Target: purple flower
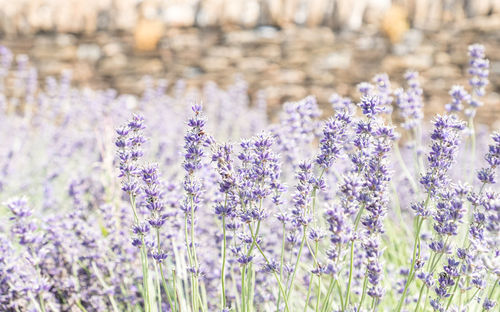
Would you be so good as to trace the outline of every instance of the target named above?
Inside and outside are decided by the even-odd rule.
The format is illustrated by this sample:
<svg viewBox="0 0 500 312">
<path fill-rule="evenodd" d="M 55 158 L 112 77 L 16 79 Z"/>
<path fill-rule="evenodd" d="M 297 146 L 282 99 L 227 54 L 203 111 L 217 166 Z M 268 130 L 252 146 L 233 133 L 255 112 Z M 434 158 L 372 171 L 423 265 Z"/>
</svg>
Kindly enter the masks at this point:
<svg viewBox="0 0 500 312">
<path fill-rule="evenodd" d="M 115 144 L 118 149 L 117 154 L 120 163 L 119 164 L 120 173 L 119 177 L 122 178 L 122 190 L 132 196 L 137 196 L 139 191 L 138 182 L 140 173 L 138 161 L 143 155 L 143 152 L 141 146 L 146 140 L 142 133 L 145 128 L 143 116 L 134 115 L 127 125 L 117 129 L 116 132 L 118 136 L 116 139 Z"/>
<path fill-rule="evenodd" d="M 346 217 L 343 211 L 340 206 L 335 205 L 326 211 L 325 216 L 330 234 L 330 242 L 335 245 L 344 244 L 348 242 L 350 237 L 350 228 L 348 225 Z M 334 248 L 330 252 L 329 258 L 332 260 L 338 258 L 338 252 L 337 254 Z"/>
<path fill-rule="evenodd" d="M 489 72 L 489 60 L 485 58 L 485 49 L 483 45 L 477 44 L 473 44 L 468 47 L 469 55 L 469 67 L 468 72 L 471 77 L 469 80 L 469 84 L 473 89 L 474 94 L 477 96 L 484 96 L 485 92 L 485 87 L 489 82 L 488 78 Z"/>
<path fill-rule="evenodd" d="M 492 309 L 496 306 L 496 301 L 492 300 L 488 298 L 485 298 L 485 299 L 482 306 L 485 311 L 488 311 Z"/>
<path fill-rule="evenodd" d="M 315 188 L 316 181 L 312 172 L 312 163 L 304 162 L 299 165 L 299 168 L 296 176 L 297 180 L 296 190 L 292 198 L 293 206 L 291 210 L 292 223 L 295 227 L 299 227 L 303 226 L 308 225 L 311 220 L 310 209 L 312 198 L 312 194 Z"/>
<path fill-rule="evenodd" d="M 350 124 L 353 116 L 347 112 L 339 112 L 334 117 L 329 119 L 325 124 L 323 132 L 323 136 L 320 142 L 320 154 L 316 158 L 316 163 L 321 167 L 325 169 L 329 168 L 339 155 L 345 144 L 348 139 L 348 127 Z"/>
<path fill-rule="evenodd" d="M 376 93 L 378 96 L 380 100 L 381 105 L 385 107 L 386 109 L 390 109 L 393 99 L 391 95 L 392 91 L 391 88 L 391 84 L 388 76 L 386 73 L 382 73 L 374 76 L 372 80 L 376 88 Z"/>
<path fill-rule="evenodd" d="M 449 112 L 455 112 L 462 111 L 464 107 L 462 103 L 467 103 L 469 102 L 471 98 L 467 91 L 465 90 L 463 86 L 458 85 L 454 85 L 451 89 L 449 93 L 452 98 L 452 99 L 451 103 L 445 105 L 446 110 Z"/>
<path fill-rule="evenodd" d="M 337 93 L 333 93 L 329 98 L 329 102 L 334 110 L 337 112 L 345 111 L 351 113 L 353 113 L 354 108 L 351 99 L 346 97 L 342 97 L 338 94 Z"/>
<path fill-rule="evenodd" d="M 484 168 L 480 169 L 477 174 L 478 179 L 483 183 L 488 184 L 492 184 L 496 183 L 495 176 L 495 170 L 500 164 L 500 132 L 498 131 L 492 134 L 493 144 L 490 144 L 488 148 L 488 152 L 486 153 L 485 158 L 489 166 Z"/>
<path fill-rule="evenodd" d="M 367 82 L 362 82 L 357 85 L 357 86 L 358 91 L 361 93 L 362 97 L 366 97 L 370 96 L 375 88 L 373 85 Z"/>
<path fill-rule="evenodd" d="M 465 124 L 454 115 L 438 115 L 433 122 L 434 126 L 434 130 L 431 134 L 431 150 L 427 158 L 428 160 L 428 168 L 426 174 L 421 178 L 420 182 L 430 194 L 434 194 L 440 190 L 444 189 L 448 183 L 447 172 L 454 162 L 455 161 L 458 148 L 460 141 L 460 131 L 465 128 Z"/>
<path fill-rule="evenodd" d="M 407 71 L 404 76 L 406 80 L 408 86 L 408 90 L 398 89 L 395 92 L 396 100 L 396 104 L 399 108 L 401 117 L 403 117 L 404 121 L 402 126 L 407 129 L 412 129 L 418 126 L 423 118 L 424 117 L 422 109 L 423 109 L 423 101 L 422 97 L 423 91 L 418 81 L 418 72 L 411 71 Z"/>
<path fill-rule="evenodd" d="M 32 210 L 28 205 L 27 199 L 24 197 L 20 198 L 13 198 L 7 202 L 7 206 L 10 210 L 13 215 L 10 219 L 14 222 L 10 231 L 17 236 L 21 245 L 31 246 L 39 240 L 39 236 L 35 233 L 37 228 L 34 222 L 31 220 Z"/>
<path fill-rule="evenodd" d="M 384 104 L 381 101 L 380 97 L 376 95 L 372 95 L 374 96 L 363 96 L 361 99 L 360 103 L 358 103 L 358 106 L 362 109 L 362 113 L 368 117 L 371 118 L 384 111 L 384 108 L 380 105 Z"/>
</svg>

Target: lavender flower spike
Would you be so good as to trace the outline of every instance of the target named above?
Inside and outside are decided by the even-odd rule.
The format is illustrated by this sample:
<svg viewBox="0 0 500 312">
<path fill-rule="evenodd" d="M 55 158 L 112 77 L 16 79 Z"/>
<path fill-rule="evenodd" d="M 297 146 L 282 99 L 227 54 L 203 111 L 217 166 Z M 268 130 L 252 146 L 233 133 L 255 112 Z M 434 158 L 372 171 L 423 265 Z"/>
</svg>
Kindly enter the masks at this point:
<svg viewBox="0 0 500 312">
<path fill-rule="evenodd" d="M 473 89 L 473 94 L 477 96 L 484 96 L 485 92 L 485 87 L 489 82 L 488 78 L 489 74 L 489 60 L 485 58 L 485 49 L 483 45 L 477 44 L 473 44 L 468 47 L 469 61 L 469 66 L 468 73 L 472 76 L 469 80 L 469 84 Z"/>
</svg>

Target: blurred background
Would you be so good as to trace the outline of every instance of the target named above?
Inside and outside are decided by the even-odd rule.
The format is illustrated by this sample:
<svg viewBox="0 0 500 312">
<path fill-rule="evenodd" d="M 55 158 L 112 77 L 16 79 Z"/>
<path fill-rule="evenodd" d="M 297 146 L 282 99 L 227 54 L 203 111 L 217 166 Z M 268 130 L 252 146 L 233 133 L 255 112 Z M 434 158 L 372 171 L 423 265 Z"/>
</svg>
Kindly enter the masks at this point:
<svg viewBox="0 0 500 312">
<path fill-rule="evenodd" d="M 310 94 L 315 95 L 322 106 L 328 108 L 328 99 L 334 91 L 357 100 L 356 85 L 381 72 L 388 73 L 395 87 L 401 85 L 403 73 L 408 69 L 419 70 L 424 88 L 427 112 L 442 112 L 449 101 L 448 90 L 455 84 L 467 84 L 467 45 L 477 42 L 485 45 L 491 71 L 485 106 L 478 110 L 478 120 L 491 125 L 500 119 L 500 0 L 221 0 L 0 0 L 0 42 L 17 54 L 26 54 L 38 71 L 37 79 L 42 83 L 47 76 L 58 76 L 66 70 L 71 70 L 74 86 L 98 89 L 115 88 L 118 92 L 138 95 L 144 90 L 145 75 L 162 80 L 171 90 L 179 79 L 183 79 L 188 88 L 200 88 L 210 80 L 223 87 L 234 83 L 236 77 L 242 77 L 248 84 L 250 99 L 254 100 L 258 94 L 266 94 L 271 115 L 284 101 L 298 100 Z"/>
</svg>

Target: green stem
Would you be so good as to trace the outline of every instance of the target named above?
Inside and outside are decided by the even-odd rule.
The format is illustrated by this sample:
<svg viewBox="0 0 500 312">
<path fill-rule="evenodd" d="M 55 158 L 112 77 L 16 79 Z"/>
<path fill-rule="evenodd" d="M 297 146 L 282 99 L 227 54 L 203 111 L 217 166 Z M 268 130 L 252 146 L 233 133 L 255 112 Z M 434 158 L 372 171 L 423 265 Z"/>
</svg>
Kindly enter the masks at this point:
<svg viewBox="0 0 500 312">
<path fill-rule="evenodd" d="M 319 305 L 321 294 L 321 275 L 318 276 L 318 281 L 317 296 L 316 300 L 315 312 L 318 312 Z"/>
<path fill-rule="evenodd" d="M 451 295 L 450 296 L 448 302 L 446 306 L 446 310 L 448 310 L 454 296 L 459 283 L 459 278 L 456 279 L 458 280 L 456 280 L 454 288 Z"/>
<path fill-rule="evenodd" d="M 82 304 L 80 300 L 76 300 L 75 303 L 79 309 L 83 312 L 88 312 Z"/>
<path fill-rule="evenodd" d="M 422 297 L 423 292 L 426 285 L 424 282 L 419 292 L 419 295 L 416 306 L 414 311 L 417 312 L 420 305 L 420 304 Z"/>
<path fill-rule="evenodd" d="M 286 233 L 286 226 L 284 222 L 283 221 L 282 230 L 282 242 L 280 260 L 280 280 L 283 279 L 283 275 L 284 257 L 285 253 Z M 276 308 L 276 312 L 279 312 L 280 303 L 281 299 L 281 292 L 279 292 L 277 302 Z"/>
<path fill-rule="evenodd" d="M 191 249 L 189 241 L 188 228 L 188 216 L 189 215 L 185 214 L 185 234 L 185 238 L 186 248 L 188 256 L 188 261 L 190 266 L 192 266 L 193 262 L 191 254 Z M 192 272 L 190 275 L 190 282 L 192 287 L 191 294 L 191 304 L 193 309 L 195 309 L 196 296 L 194 288 L 194 280 Z"/>
<path fill-rule="evenodd" d="M 466 307 L 471 302 L 481 289 L 479 287 L 474 293 L 471 298 L 467 299 L 466 304 L 465 302 Z"/>
<path fill-rule="evenodd" d="M 143 274 L 143 295 L 145 302 L 144 304 L 146 312 L 151 311 L 149 296 L 149 282 L 148 284 L 149 276 L 148 269 L 147 253 L 145 249 L 145 244 L 144 237 L 145 236 L 141 235 L 141 246 L 140 250 L 141 256 L 141 262 Z M 136 207 L 136 197 L 129 193 L 129 197 L 134 216 L 134 222 L 139 226 L 139 220 Z"/>
<path fill-rule="evenodd" d="M 167 283 L 165 278 L 164 275 L 162 264 L 161 262 L 158 262 L 159 266 L 160 273 L 163 286 L 165 290 L 170 307 L 173 311 L 175 311 L 174 308 L 170 295 L 168 291 Z M 158 249 L 158 253 L 162 252 L 161 251 L 160 244 L 160 235 L 159 228 L 156 228 L 157 245 Z M 160 299 L 159 297 L 160 306 L 161 308 L 161 291 L 160 293 Z"/>
<path fill-rule="evenodd" d="M 283 295 L 285 306 L 285 311 L 290 311 L 287 298 L 285 295 L 285 291 L 280 279 L 278 275 L 274 270 L 273 273 L 273 274 L 278 284 L 279 288 L 280 291 Z M 259 245 L 260 244 L 256 244 L 256 246 L 267 264 L 270 264 L 270 262 Z"/>
<path fill-rule="evenodd" d="M 223 232 L 223 236 L 222 257 L 221 278 L 221 309 L 224 309 L 226 305 L 225 286 L 225 272 L 226 252 L 226 228 L 225 215 L 222 216 Z"/>
<path fill-rule="evenodd" d="M 405 285 L 403 293 L 398 304 L 398 306 L 397 311 L 400 312 L 410 285 L 413 280 L 414 275 L 415 265 L 417 253 L 419 239 L 418 238 L 420 234 L 421 227 L 424 220 L 425 219 L 420 220 L 420 216 L 417 216 L 417 226 L 416 233 L 413 250 L 413 254 L 412 259 L 411 266 L 407 281 Z"/>
<path fill-rule="evenodd" d="M 394 145 L 395 154 L 400 165 L 400 166 L 403 170 L 403 172 L 407 178 L 410 183 L 412 189 L 415 194 L 419 193 L 418 192 L 418 187 L 412 175 L 406 165 L 402 157 L 400 152 L 398 143 L 396 142 Z"/>
<path fill-rule="evenodd" d="M 342 293 L 340 285 L 336 279 L 336 284 L 340 300 L 341 306 L 344 306 L 343 294 Z"/>
<path fill-rule="evenodd" d="M 198 270 L 198 263 L 196 251 L 195 235 L 194 230 L 195 229 L 194 225 L 195 221 L 194 216 L 194 207 L 193 196 L 190 197 L 191 207 L 190 211 L 191 223 L 190 229 L 191 247 L 191 252 L 193 260 L 193 264 L 195 269 Z M 196 312 L 199 310 L 198 304 L 199 300 L 199 292 L 198 277 L 197 273 L 194 274 L 194 285 L 193 290 L 195 293 L 195 306 L 194 308 Z"/>
<path fill-rule="evenodd" d="M 491 299 L 494 293 L 496 287 L 499 282 L 500 278 L 497 278 L 494 283 L 492 288 L 487 298 L 489 300 Z M 483 311 L 485 311 L 484 307 L 482 310 Z"/>
<path fill-rule="evenodd" d="M 305 243 L 306 237 L 306 232 L 307 226 L 303 225 L 303 234 L 297 257 L 290 281 L 290 284 L 287 291 L 285 300 L 289 300 L 291 294 L 293 289 L 293 285 L 296 273 L 298 269 L 298 265 L 300 260 L 303 248 Z"/>
<path fill-rule="evenodd" d="M 353 239 L 351 243 L 350 254 L 349 271 L 348 284 L 346 291 L 346 295 L 345 306 L 343 306 L 343 311 L 344 309 L 345 311 L 349 304 L 350 292 L 350 291 L 352 280 L 353 272 L 354 250 L 355 240 Z M 355 233 L 358 227 L 359 223 L 361 219 L 361 216 L 365 208 L 365 205 L 363 204 L 360 209 L 356 217 L 354 225 L 354 230 L 353 232 Z"/>
<path fill-rule="evenodd" d="M 95 262 L 92 262 L 92 267 L 97 278 L 104 289 L 108 288 L 108 286 L 105 282 Z M 118 312 L 119 311 L 115 300 L 114 299 L 113 295 L 109 294 L 108 297 L 114 312 Z M 44 311 L 44 309 L 41 310 Z"/>
<path fill-rule="evenodd" d="M 45 312 L 46 311 L 45 307 L 45 303 L 42 297 L 42 295 L 37 296 L 39 297 L 40 307 L 42 312 Z"/>
<path fill-rule="evenodd" d="M 309 305 L 310 295 L 311 292 L 314 279 L 314 275 L 311 271 L 310 276 L 308 290 L 305 302 L 304 308 L 304 312 L 307 311 L 307 306 Z M 315 249 L 313 253 L 314 263 L 315 267 L 318 267 L 317 252 L 318 254 L 318 243 L 316 240 L 315 245 Z"/>
<path fill-rule="evenodd" d="M 417 225 L 414 243 L 413 249 L 413 253 L 410 271 L 408 277 L 408 279 L 405 285 L 403 293 L 398 304 L 397 312 L 400 312 L 410 285 L 412 281 L 414 276 L 415 264 L 417 256 L 417 249 L 420 250 L 419 246 L 420 238 L 420 233 L 422 225 L 425 220 L 423 217 L 420 221 L 420 216 L 417 216 L 416 221 Z M 424 206 L 424 210 L 426 210 L 429 204 L 430 200 L 430 194 L 428 194 Z"/>
<path fill-rule="evenodd" d="M 246 272 L 246 265 L 244 265 L 241 270 L 241 297 L 242 311 L 245 312 L 247 311 L 246 304 L 246 300 L 245 296 L 246 292 L 245 290 Z"/>
<path fill-rule="evenodd" d="M 363 284 L 362 294 L 360 302 L 358 306 L 358 307 L 357 311 L 361 311 L 362 306 L 365 298 L 367 285 L 368 283 L 368 270 L 365 271 L 365 276 Z"/>
<path fill-rule="evenodd" d="M 336 279 L 333 278 L 333 275 L 330 281 L 326 295 L 323 302 L 322 303 L 322 307 L 321 312 L 325 311 L 327 308 L 328 302 L 329 304 L 329 299 L 331 295 L 332 294 Z"/>
</svg>

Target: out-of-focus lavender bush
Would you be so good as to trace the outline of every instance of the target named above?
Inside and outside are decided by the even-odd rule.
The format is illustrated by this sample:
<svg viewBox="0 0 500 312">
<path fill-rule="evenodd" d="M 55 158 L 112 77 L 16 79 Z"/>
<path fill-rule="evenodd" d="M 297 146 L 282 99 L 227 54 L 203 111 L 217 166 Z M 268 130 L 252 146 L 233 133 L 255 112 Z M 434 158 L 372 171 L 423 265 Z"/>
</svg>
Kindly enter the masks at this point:
<svg viewBox="0 0 500 312">
<path fill-rule="evenodd" d="M 98 91 L 72 88 L 70 71 L 39 85 L 36 72 L 25 55 L 14 56 L 6 47 L 0 47 L 0 200 L 4 203 L 0 211 L 0 311 L 354 311 L 486 311 L 498 309 L 500 266 L 500 195 L 497 183 L 500 160 L 500 132 L 489 134 L 484 126 L 474 124 L 474 117 L 488 86 L 489 64 L 482 45 L 469 46 L 469 86 L 450 86 L 450 103 L 443 103 L 443 113 L 426 122 L 422 110 L 425 103 L 417 71 L 404 74 L 407 85 L 394 91 L 387 75 L 381 74 L 359 85 L 360 99 L 351 99 L 335 94 L 329 99 L 335 114 L 324 117 L 312 95 L 298 102 L 285 103 L 277 123 L 269 123 L 264 94 L 250 104 L 245 82 L 239 78 L 226 91 L 209 82 L 202 91 L 188 90 L 182 80 L 169 87 L 166 81 L 145 80 L 147 86 L 141 98 L 118 94 L 112 90 Z"/>
</svg>

